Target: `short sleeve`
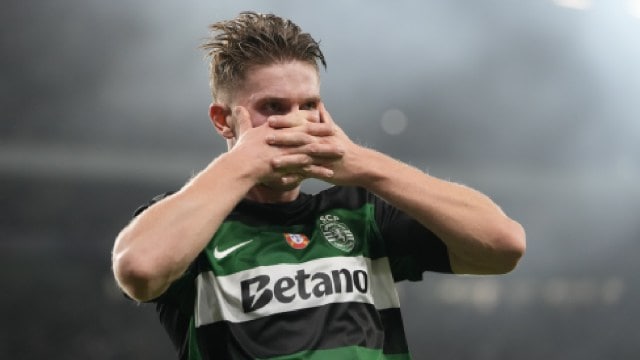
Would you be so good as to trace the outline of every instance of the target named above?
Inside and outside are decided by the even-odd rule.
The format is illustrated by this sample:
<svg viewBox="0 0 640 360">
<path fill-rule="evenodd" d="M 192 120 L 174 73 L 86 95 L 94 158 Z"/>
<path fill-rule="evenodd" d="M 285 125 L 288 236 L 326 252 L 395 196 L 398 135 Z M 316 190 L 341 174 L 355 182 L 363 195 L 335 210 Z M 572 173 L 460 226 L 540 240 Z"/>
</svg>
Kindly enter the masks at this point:
<svg viewBox="0 0 640 360">
<path fill-rule="evenodd" d="M 172 342 L 181 355 L 186 353 L 186 347 L 189 342 L 185 340 L 188 333 L 189 323 L 193 313 L 193 308 L 195 300 L 195 280 L 200 270 L 200 265 L 203 259 L 199 255 L 181 277 L 174 281 L 166 291 L 158 297 L 149 301 L 155 305 L 159 318 L 160 322 L 167 332 Z M 155 197 L 146 203 L 137 208 L 134 213 L 134 217 L 139 215 L 152 205 L 160 201 L 174 192 L 166 192 Z"/>
<path fill-rule="evenodd" d="M 174 193 L 173 191 L 171 192 L 166 192 L 162 194 L 160 194 L 154 197 L 150 200 L 137 208 L 134 212 L 133 217 L 137 216 L 148 208 L 152 205 L 160 201 L 170 195 Z"/>
<path fill-rule="evenodd" d="M 429 271 L 447 273 L 452 273 L 447 247 L 434 233 L 402 211 L 396 208 L 373 194 L 371 194 L 371 200 L 374 205 L 374 219 L 383 239 L 393 275 L 395 281 L 407 280 L 414 281 L 422 280 L 422 272 Z"/>
<path fill-rule="evenodd" d="M 195 275 L 197 275 L 197 270 L 198 258 L 187 269 L 183 275 L 172 283 L 170 287 L 161 295 L 158 298 L 150 300 L 149 302 L 158 303 L 162 302 L 171 303 L 175 303 L 175 299 L 181 298 L 184 292 L 192 285 L 195 280 Z M 146 203 L 137 208 L 134 213 L 134 217 L 139 215 L 152 205 L 162 200 L 175 192 L 166 192 L 156 196 Z"/>
</svg>

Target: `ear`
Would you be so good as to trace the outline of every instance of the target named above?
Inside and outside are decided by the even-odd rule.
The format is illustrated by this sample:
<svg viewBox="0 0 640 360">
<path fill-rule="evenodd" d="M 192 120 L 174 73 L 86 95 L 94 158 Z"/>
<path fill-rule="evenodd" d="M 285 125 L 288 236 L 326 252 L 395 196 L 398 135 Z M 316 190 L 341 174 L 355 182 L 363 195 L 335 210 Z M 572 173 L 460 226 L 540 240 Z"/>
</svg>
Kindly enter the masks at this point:
<svg viewBox="0 0 640 360">
<path fill-rule="evenodd" d="M 231 127 L 231 124 L 227 122 L 227 117 L 231 115 L 231 113 L 228 107 L 222 104 L 216 103 L 212 103 L 209 107 L 209 116 L 217 132 L 226 139 L 230 139 L 235 137 L 234 133 Z"/>
<path fill-rule="evenodd" d="M 214 126 L 219 134 L 226 139 L 230 139 L 234 137 L 233 130 L 230 125 L 227 121 L 227 116 L 231 115 L 231 112 L 228 107 L 222 104 L 215 103 L 215 104 L 212 103 L 209 107 L 209 117 Z"/>
</svg>

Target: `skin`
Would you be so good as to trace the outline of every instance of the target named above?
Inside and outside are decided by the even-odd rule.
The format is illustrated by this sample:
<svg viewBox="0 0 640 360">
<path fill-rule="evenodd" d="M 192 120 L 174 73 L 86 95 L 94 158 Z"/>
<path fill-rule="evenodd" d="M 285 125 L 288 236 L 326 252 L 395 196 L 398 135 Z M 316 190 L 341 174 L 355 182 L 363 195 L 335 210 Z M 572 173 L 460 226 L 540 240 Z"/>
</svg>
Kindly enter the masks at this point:
<svg viewBox="0 0 640 360">
<path fill-rule="evenodd" d="M 322 120 L 320 114 L 321 99 L 319 77 L 314 68 L 307 64 L 296 62 L 269 66 L 253 67 L 244 84 L 233 96 L 223 96 L 223 98 L 232 98 L 229 104 L 221 103 L 212 104 L 209 111 L 211 120 L 219 134 L 226 138 L 229 150 L 235 150 L 236 144 L 243 150 L 257 151 L 250 156 L 256 161 L 259 177 L 259 183 L 249 191 L 246 197 L 253 200 L 264 202 L 283 202 L 292 201 L 298 196 L 300 183 L 305 178 L 315 177 L 322 178 L 330 177 L 334 173 L 322 165 L 327 162 L 340 159 L 343 150 L 337 146 L 331 137 L 334 133 L 334 125 Z M 257 138 L 258 144 L 252 141 Z"/>
<path fill-rule="evenodd" d="M 129 296 L 140 301 L 152 299 L 162 294 L 186 269 L 207 244 L 222 222 L 238 202 L 245 198 L 261 202 L 276 203 L 293 201 L 299 194 L 301 180 L 315 178 L 339 185 L 352 185 L 366 188 L 407 213 L 439 236 L 447 246 L 452 267 L 455 273 L 478 274 L 493 274 L 511 271 L 525 251 L 525 234 L 522 226 L 510 218 L 488 197 L 466 186 L 438 179 L 386 155 L 354 143 L 336 124 L 321 102 L 319 77 L 315 68 L 309 64 L 293 61 L 249 68 L 243 85 L 234 94 L 223 94 L 222 98 L 231 99 L 225 103 L 213 103 L 208 112 L 218 133 L 227 140 L 229 151 L 215 159 L 179 191 L 148 208 L 121 231 L 116 240 L 113 252 L 113 270 L 118 283 Z"/>
</svg>

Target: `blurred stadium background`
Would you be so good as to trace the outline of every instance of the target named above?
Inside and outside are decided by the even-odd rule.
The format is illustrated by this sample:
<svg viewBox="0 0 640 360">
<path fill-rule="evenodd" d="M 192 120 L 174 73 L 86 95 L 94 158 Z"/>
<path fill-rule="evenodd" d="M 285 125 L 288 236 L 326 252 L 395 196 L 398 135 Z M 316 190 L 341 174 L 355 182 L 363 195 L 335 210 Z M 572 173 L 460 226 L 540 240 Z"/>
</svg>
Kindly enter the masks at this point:
<svg viewBox="0 0 640 360">
<path fill-rule="evenodd" d="M 322 42 L 329 69 L 323 73 L 323 97 L 334 118 L 352 138 L 442 177 L 465 183 L 490 195 L 527 228 L 529 250 L 516 271 L 503 277 L 462 277 L 427 274 L 423 282 L 399 285 L 411 350 L 416 359 L 632 359 L 640 349 L 638 256 L 640 243 L 640 0 L 497 0 L 349 1 L 187 1 L 8 0 L 2 3 L 0 18 L 0 280 L 0 359 L 175 359 L 175 355 L 150 306 L 137 306 L 125 300 L 114 285 L 110 270 L 110 252 L 114 238 L 138 205 L 158 193 L 177 188 L 225 148 L 206 117 L 209 95 L 206 65 L 197 47 L 207 32 L 207 24 L 248 9 L 275 13 L 292 19 Z M 314 192 L 324 184 L 310 181 L 304 188 Z"/>
</svg>

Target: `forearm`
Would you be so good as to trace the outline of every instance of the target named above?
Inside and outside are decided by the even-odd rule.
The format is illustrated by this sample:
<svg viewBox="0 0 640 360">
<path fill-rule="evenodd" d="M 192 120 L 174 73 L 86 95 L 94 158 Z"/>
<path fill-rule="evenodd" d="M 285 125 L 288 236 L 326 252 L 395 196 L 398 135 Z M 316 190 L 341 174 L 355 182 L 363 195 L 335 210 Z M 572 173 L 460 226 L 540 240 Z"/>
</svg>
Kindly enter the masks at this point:
<svg viewBox="0 0 640 360">
<path fill-rule="evenodd" d="M 512 220 L 487 196 L 466 186 L 435 178 L 415 168 L 372 150 L 362 149 L 360 163 L 369 165 L 359 170 L 363 173 L 359 178 L 363 179 L 361 185 L 407 213 L 435 233 L 447 246 L 453 270 L 457 273 L 502 273 L 511 271 L 525 250 L 524 230 L 518 223 Z"/>
<path fill-rule="evenodd" d="M 113 252 L 113 261 L 114 273 L 120 285 L 132 298 L 142 301 L 151 299 L 162 294 L 173 281 L 182 275 L 189 265 L 207 244 L 224 219 L 254 184 L 254 180 L 236 164 L 230 153 L 226 153 L 213 161 L 209 166 L 196 176 L 179 191 L 155 204 L 136 217 L 117 237 Z"/>
</svg>

